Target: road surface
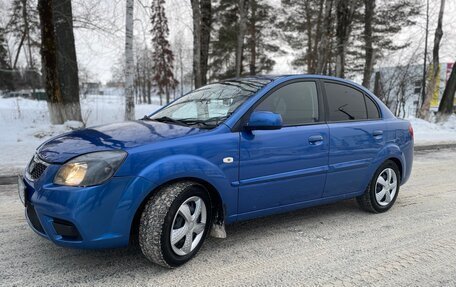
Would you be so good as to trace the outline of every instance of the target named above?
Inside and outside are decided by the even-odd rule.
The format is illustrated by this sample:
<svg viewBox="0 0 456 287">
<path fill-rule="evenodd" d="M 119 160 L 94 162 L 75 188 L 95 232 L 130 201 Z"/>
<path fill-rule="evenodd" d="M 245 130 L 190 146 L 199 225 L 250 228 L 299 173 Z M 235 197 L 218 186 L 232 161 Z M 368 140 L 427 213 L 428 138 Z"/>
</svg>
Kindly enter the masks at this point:
<svg viewBox="0 0 456 287">
<path fill-rule="evenodd" d="M 63 249 L 34 234 L 26 224 L 23 215 L 23 209 L 15 193 L 16 185 L 0 185 L 0 286 L 58 286 L 67 285 L 90 286 L 104 285 L 111 286 L 216 286 L 220 285 L 241 286 L 263 285 L 340 286 L 456 286 L 456 150 L 445 150 L 436 152 L 417 153 L 411 179 L 401 190 L 395 206 L 387 213 L 377 215 L 366 213 L 358 209 L 354 200 L 312 208 L 288 214 L 264 218 L 228 226 L 228 239 L 208 239 L 197 257 L 181 268 L 169 270 L 151 264 L 142 255 L 139 249 L 133 247 L 117 250 L 90 251 Z"/>
</svg>

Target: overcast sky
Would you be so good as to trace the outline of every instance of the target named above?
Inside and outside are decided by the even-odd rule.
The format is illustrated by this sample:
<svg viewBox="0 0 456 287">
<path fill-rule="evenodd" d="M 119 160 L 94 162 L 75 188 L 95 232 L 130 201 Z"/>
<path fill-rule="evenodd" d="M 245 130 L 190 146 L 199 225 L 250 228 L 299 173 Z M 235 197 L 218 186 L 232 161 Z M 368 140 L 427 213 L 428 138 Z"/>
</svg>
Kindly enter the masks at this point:
<svg viewBox="0 0 456 287">
<path fill-rule="evenodd" d="M 112 67 L 119 59 L 123 52 L 124 46 L 125 0 L 72 0 L 75 18 L 84 20 L 75 22 L 75 35 L 78 60 L 80 68 L 88 70 L 91 75 L 104 83 L 110 80 Z M 188 52 L 187 67 L 191 69 L 192 27 L 190 0 L 166 0 L 165 11 L 169 20 L 170 35 L 169 39 L 172 46 L 180 40 Z M 456 0 L 446 0 L 446 8 L 443 22 L 444 32 L 440 54 L 440 62 L 452 62 L 456 60 Z M 397 43 L 410 40 L 412 44 L 408 50 L 388 57 L 382 61 L 382 65 L 400 62 L 400 59 L 408 57 L 415 51 L 422 53 L 424 46 L 424 11 L 422 16 L 417 18 L 418 25 L 404 29 L 396 38 Z M 150 24 L 150 0 L 135 0 L 135 39 L 136 45 L 151 45 Z M 274 58 L 277 63 L 272 73 L 293 73 L 301 71 L 292 69 L 290 63 L 293 56 L 282 56 Z M 430 0 L 431 17 L 430 22 L 429 49 L 432 50 L 433 40 L 440 0 Z M 8 9 L 13 0 L 0 0 L 0 25 L 6 25 Z M 280 10 L 280 0 L 269 0 L 274 7 Z M 284 42 L 280 45 L 286 51 L 291 51 Z M 421 0 L 424 4 L 426 0 Z"/>
</svg>

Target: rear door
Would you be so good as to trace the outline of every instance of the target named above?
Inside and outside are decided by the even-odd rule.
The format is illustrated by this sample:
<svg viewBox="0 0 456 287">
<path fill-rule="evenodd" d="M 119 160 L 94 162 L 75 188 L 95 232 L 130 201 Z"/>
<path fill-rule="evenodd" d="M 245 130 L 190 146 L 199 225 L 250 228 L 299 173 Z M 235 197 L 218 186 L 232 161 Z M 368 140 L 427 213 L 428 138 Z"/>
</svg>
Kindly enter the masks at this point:
<svg viewBox="0 0 456 287">
<path fill-rule="evenodd" d="M 383 135 L 386 125 L 380 116 L 378 107 L 374 101 L 366 94 L 362 91 L 350 85 L 337 82 L 328 81 L 324 81 L 323 84 L 326 97 L 327 107 L 327 117 L 330 135 L 329 165 L 329 169 L 323 197 L 327 197 L 359 192 L 366 188 L 370 176 L 369 172 L 371 164 L 385 144 L 385 140 Z"/>
<path fill-rule="evenodd" d="M 239 210 L 240 214 L 275 208 L 314 199 L 321 198 L 324 187 L 328 162 L 329 140 L 328 128 L 322 117 L 322 108 L 316 81 L 295 81 L 284 85 L 265 96 L 253 110 L 268 111 L 281 114 L 283 121 L 283 127 L 279 130 L 264 130 L 244 131 L 240 133 L 240 157 Z"/>
</svg>

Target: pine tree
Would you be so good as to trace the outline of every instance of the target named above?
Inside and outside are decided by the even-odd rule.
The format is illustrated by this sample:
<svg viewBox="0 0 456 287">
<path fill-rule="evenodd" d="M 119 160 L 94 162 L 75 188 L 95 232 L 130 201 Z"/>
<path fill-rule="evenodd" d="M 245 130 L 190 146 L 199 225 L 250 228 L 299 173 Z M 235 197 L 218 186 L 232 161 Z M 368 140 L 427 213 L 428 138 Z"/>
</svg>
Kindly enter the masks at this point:
<svg viewBox="0 0 456 287">
<path fill-rule="evenodd" d="M 309 73 L 336 75 L 336 65 L 339 77 L 348 74 L 363 72 L 366 80 L 371 78 L 374 64 L 389 51 L 395 51 L 406 47 L 406 45 L 399 45 L 394 43 L 393 38 L 403 28 L 413 24 L 413 17 L 417 15 L 420 7 L 417 0 L 352 0 L 348 1 L 342 0 L 311 0 L 307 1 L 293 0 L 282 0 L 284 11 L 284 17 L 279 23 L 281 28 L 284 32 L 285 39 L 292 48 L 298 51 L 292 63 L 293 66 Z"/>
<path fill-rule="evenodd" d="M 415 24 L 413 18 L 419 14 L 420 4 L 417 0 L 364 0 L 364 13 L 357 13 L 355 21 L 360 23 L 362 27 L 359 31 L 359 39 L 363 46 L 355 46 L 353 54 L 355 61 L 364 62 L 364 64 L 359 63 L 358 66 L 352 68 L 352 71 L 359 71 L 363 68 L 363 85 L 369 88 L 372 76 L 373 67 L 378 59 L 381 59 L 387 52 L 396 51 L 407 47 L 409 43 L 401 44 L 394 43 L 393 38 L 403 29 L 408 26 Z"/>
<path fill-rule="evenodd" d="M 245 58 L 248 59 L 249 73 L 251 75 L 266 73 L 270 72 L 275 64 L 275 62 L 270 55 L 271 53 L 275 53 L 280 51 L 279 47 L 271 41 L 278 36 L 273 24 L 277 22 L 277 17 L 273 13 L 273 7 L 263 1 L 257 0 L 248 0 L 249 10 L 247 16 L 247 27 L 245 53 Z"/>
<path fill-rule="evenodd" d="M 273 8 L 262 0 L 250 0 L 246 2 L 246 28 L 241 56 L 241 75 L 248 73 L 252 75 L 270 72 L 276 62 L 271 57 L 271 53 L 280 51 L 279 47 L 270 40 L 277 37 L 275 29 L 276 17 L 273 13 Z M 238 48 L 239 35 L 238 35 L 240 15 L 238 1 L 221 0 L 214 10 L 214 38 L 211 43 L 211 54 L 210 61 L 211 79 L 222 79 L 236 76 L 236 52 Z"/>
<path fill-rule="evenodd" d="M 167 39 L 169 32 L 167 20 L 164 9 L 165 0 L 154 0 L 151 7 L 152 11 L 151 16 L 152 29 L 151 32 L 153 36 L 152 41 L 152 47 L 153 51 L 152 55 L 153 61 L 153 80 L 160 98 L 160 104 L 162 104 L 162 96 L 166 95 L 166 103 L 170 103 L 170 90 L 175 88 L 178 83 L 173 74 L 173 66 L 174 56 Z"/>
<path fill-rule="evenodd" d="M 324 5 L 326 1 L 308 0 L 310 1 L 288 0 L 282 0 L 284 16 L 279 25 L 283 31 L 285 39 L 292 49 L 297 50 L 297 53 L 292 63 L 293 66 L 302 70 L 305 65 L 307 73 L 315 73 L 317 68 L 317 43 L 321 40 L 322 34 L 321 30 L 322 26 Z"/>
</svg>

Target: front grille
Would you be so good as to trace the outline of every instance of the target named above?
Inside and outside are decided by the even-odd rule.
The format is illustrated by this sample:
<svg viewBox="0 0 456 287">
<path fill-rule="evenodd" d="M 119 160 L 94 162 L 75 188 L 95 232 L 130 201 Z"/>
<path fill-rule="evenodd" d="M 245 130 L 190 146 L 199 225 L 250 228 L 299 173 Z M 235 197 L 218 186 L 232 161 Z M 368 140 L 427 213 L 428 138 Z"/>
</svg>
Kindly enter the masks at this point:
<svg viewBox="0 0 456 287">
<path fill-rule="evenodd" d="M 29 165 L 27 170 L 29 175 L 32 180 L 35 180 L 41 177 L 41 176 L 44 172 L 48 166 L 50 164 L 48 164 L 40 159 L 39 158 L 36 154 L 31 161 Z"/>
</svg>

